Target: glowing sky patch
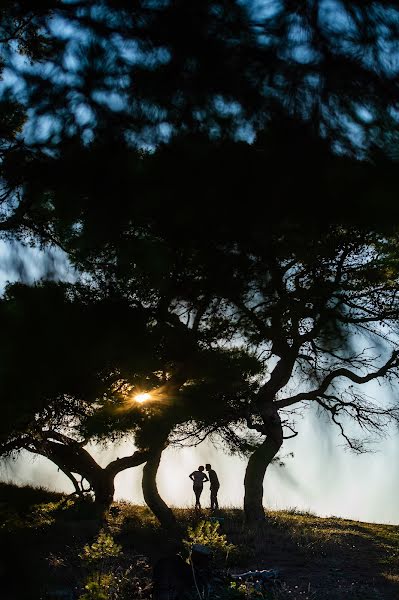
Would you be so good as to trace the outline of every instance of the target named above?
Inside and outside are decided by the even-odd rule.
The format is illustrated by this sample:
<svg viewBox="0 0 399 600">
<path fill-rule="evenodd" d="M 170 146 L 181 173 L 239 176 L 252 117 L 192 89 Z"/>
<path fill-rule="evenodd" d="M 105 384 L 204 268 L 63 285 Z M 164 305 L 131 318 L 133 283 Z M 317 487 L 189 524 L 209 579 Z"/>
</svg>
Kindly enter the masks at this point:
<svg viewBox="0 0 399 600">
<path fill-rule="evenodd" d="M 147 393 L 141 393 L 134 396 L 134 400 L 139 403 L 143 403 L 147 401 L 151 398 L 151 394 Z"/>
</svg>

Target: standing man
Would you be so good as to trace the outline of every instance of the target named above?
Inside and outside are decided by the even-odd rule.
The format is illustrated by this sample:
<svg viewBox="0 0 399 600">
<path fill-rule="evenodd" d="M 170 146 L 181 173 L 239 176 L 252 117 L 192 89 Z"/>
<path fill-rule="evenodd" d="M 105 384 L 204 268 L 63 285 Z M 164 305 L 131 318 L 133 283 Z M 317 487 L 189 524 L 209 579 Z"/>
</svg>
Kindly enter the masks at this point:
<svg viewBox="0 0 399 600">
<path fill-rule="evenodd" d="M 212 469 L 209 463 L 205 465 L 208 473 L 210 484 L 210 496 L 211 510 L 219 509 L 217 496 L 220 485 L 216 472 Z"/>
</svg>

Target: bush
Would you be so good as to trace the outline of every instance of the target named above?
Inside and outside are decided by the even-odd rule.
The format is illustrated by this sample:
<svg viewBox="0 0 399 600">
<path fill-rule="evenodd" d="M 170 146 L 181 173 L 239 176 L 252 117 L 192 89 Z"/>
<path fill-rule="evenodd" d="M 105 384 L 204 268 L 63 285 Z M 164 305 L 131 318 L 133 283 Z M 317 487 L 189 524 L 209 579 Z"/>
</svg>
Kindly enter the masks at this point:
<svg viewBox="0 0 399 600">
<path fill-rule="evenodd" d="M 138 600 L 148 600 L 151 595 L 151 583 L 150 567 L 142 557 L 122 555 L 121 546 L 116 543 L 111 535 L 102 530 L 91 545 L 86 544 L 79 556 L 82 562 L 82 566 L 86 568 L 88 573 L 84 582 L 84 589 L 78 600 L 129 600 L 133 599 Z"/>
<path fill-rule="evenodd" d="M 226 559 L 228 558 L 229 554 L 236 550 L 235 546 L 227 541 L 226 535 L 219 532 L 220 523 L 217 521 L 201 520 L 193 527 L 189 526 L 187 532 L 188 540 L 183 540 L 183 542 L 190 555 L 195 544 L 199 544 L 210 548 L 215 558 L 219 558 L 222 557 Z"/>
<path fill-rule="evenodd" d="M 121 546 L 115 543 L 111 535 L 101 530 L 98 535 L 96 541 L 91 545 L 86 544 L 83 549 L 83 552 L 79 555 L 83 562 L 87 564 L 90 564 L 102 562 L 112 557 L 118 556 L 121 552 Z"/>
</svg>

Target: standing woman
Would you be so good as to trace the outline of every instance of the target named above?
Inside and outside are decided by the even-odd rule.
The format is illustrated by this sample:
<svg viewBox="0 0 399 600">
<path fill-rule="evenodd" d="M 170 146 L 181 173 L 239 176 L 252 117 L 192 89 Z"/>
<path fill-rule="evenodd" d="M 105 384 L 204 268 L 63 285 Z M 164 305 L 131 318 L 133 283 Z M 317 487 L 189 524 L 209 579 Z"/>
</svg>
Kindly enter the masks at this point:
<svg viewBox="0 0 399 600">
<path fill-rule="evenodd" d="M 202 493 L 203 489 L 203 483 L 209 480 L 207 476 L 204 472 L 204 466 L 199 466 L 197 471 L 192 472 L 189 477 L 193 482 L 193 490 L 196 498 L 195 509 L 201 509 L 200 501 L 200 497 Z"/>
</svg>

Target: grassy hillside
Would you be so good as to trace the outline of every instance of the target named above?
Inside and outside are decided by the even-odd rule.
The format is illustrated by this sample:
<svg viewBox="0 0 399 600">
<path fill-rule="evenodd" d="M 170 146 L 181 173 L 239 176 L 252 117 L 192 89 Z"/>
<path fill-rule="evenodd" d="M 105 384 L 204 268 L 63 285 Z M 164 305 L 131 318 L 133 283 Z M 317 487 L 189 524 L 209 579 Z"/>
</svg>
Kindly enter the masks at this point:
<svg viewBox="0 0 399 600">
<path fill-rule="evenodd" d="M 222 510 L 217 514 L 221 519 L 220 532 L 237 548 L 226 558 L 221 558 L 213 564 L 223 582 L 219 591 L 208 592 L 206 598 L 287 600 L 399 600 L 399 527 L 358 522 L 334 518 L 321 518 L 293 511 L 270 512 L 264 525 L 251 532 L 246 529 L 241 511 L 237 509 Z M 60 494 L 27 487 L 21 488 L 2 483 L 0 487 L 0 536 L 2 551 L 0 569 L 2 596 L 4 600 L 64 598 L 77 598 L 91 572 L 90 567 L 79 557 L 85 544 L 93 542 L 101 525 L 92 516 L 90 502 L 77 505 Z M 101 568 L 109 564 L 117 575 L 120 587 L 111 598 L 118 600 L 133 598 L 144 600 L 151 598 L 151 566 L 157 559 L 176 551 L 176 543 L 158 527 L 157 522 L 146 508 L 125 503 L 115 503 L 105 529 L 121 549 L 119 556 L 102 560 Z M 248 587 L 229 589 L 229 575 L 249 570 L 278 569 L 281 574 L 279 584 L 262 591 Z M 210 518 L 206 509 L 200 516 L 188 509 L 177 509 L 176 514 L 182 527 L 195 526 L 199 519 Z M 191 597 L 199 600 L 198 592 Z M 88 595 L 93 599 L 101 596 Z"/>
</svg>

